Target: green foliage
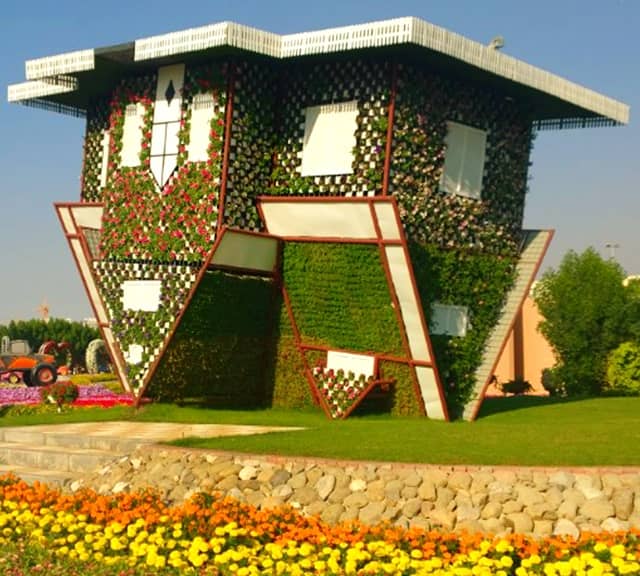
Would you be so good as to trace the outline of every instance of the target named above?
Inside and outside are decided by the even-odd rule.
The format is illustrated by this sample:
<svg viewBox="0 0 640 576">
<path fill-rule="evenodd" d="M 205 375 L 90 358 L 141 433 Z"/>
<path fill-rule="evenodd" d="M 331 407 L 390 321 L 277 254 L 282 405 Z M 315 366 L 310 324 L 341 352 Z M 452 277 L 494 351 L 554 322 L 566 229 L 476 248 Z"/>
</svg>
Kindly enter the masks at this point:
<svg viewBox="0 0 640 576">
<path fill-rule="evenodd" d="M 604 386 L 604 391 L 619 395 L 640 395 L 640 345 L 634 342 L 624 342 L 609 354 L 607 366 L 607 380 Z"/>
<path fill-rule="evenodd" d="M 57 342 L 69 342 L 73 364 L 84 366 L 84 352 L 90 341 L 100 337 L 97 329 L 88 326 L 80 322 L 73 322 L 56 318 L 52 318 L 47 322 L 35 319 L 24 321 L 11 321 L 8 326 L 0 326 L 0 337 L 7 335 L 11 340 L 26 339 L 35 352 L 42 344 L 50 340 Z"/>
<path fill-rule="evenodd" d="M 550 396 L 559 397 L 565 397 L 567 394 L 565 386 L 558 372 L 557 368 L 546 368 L 542 370 L 541 381 L 544 388 L 549 394 Z"/>
<path fill-rule="evenodd" d="M 504 394 L 510 394 L 519 395 L 531 392 L 533 388 L 530 383 L 526 380 L 522 378 L 516 378 L 506 382 L 500 383 L 499 387 Z"/>
<path fill-rule="evenodd" d="M 385 361 L 380 362 L 380 374 L 382 378 L 395 380 L 388 393 L 390 403 L 389 412 L 395 416 L 417 416 L 424 415 L 420 405 L 416 398 L 416 394 L 410 366 L 407 364 Z"/>
<path fill-rule="evenodd" d="M 322 344 L 329 347 L 362 352 L 375 352 L 404 356 L 401 338 L 378 248 L 372 245 L 289 242 L 284 246 L 283 263 L 283 278 L 288 291 L 297 324 L 303 343 Z"/>
<path fill-rule="evenodd" d="M 557 270 L 551 269 L 544 274 L 534 293 L 534 298 L 544 320 L 540 323 L 540 330 L 553 347 L 558 357 L 557 376 L 564 383 L 568 395 L 587 394 L 599 394 L 605 381 L 607 355 L 626 339 L 629 331 L 628 312 L 630 303 L 623 284 L 624 273 L 620 265 L 612 260 L 604 260 L 592 247 L 580 254 L 571 251 L 566 254 Z"/>
<path fill-rule="evenodd" d="M 234 275 L 216 271 L 206 273 L 160 363 L 147 392 L 147 396 L 162 401 L 172 401 L 195 398 L 228 405 L 258 406 L 264 403 L 266 355 L 269 349 L 271 313 L 274 289 L 272 281 L 259 278 Z"/>
<path fill-rule="evenodd" d="M 407 236 L 412 240 L 448 248 L 466 249 L 471 248 L 497 254 L 515 254 L 522 224 L 531 138 L 530 121 L 518 106 L 504 98 L 502 94 L 468 83 L 455 81 L 416 66 L 403 66 L 398 79 L 399 96 L 395 110 L 391 188 L 398 201 L 401 217 Z M 487 147 L 481 200 L 439 192 L 446 151 L 447 122 L 453 120 L 487 131 Z"/>
<path fill-rule="evenodd" d="M 503 256 L 456 250 L 444 250 L 435 246 L 410 243 L 410 250 L 414 272 L 424 311 L 429 319 L 431 306 L 436 301 L 445 304 L 468 306 L 471 327 L 465 337 L 454 337 L 443 335 L 430 335 L 446 397 L 450 415 L 453 419 L 458 416 L 469 399 L 475 384 L 475 372 L 481 363 L 485 344 L 498 319 L 507 293 L 515 279 L 515 259 Z"/>
<path fill-rule="evenodd" d="M 304 408 L 311 407 L 313 403 L 310 387 L 304 373 L 304 362 L 296 344 L 288 315 L 281 297 L 278 303 L 278 313 L 274 336 L 275 343 L 273 387 L 271 405 L 277 408 Z"/>
<path fill-rule="evenodd" d="M 59 381 L 52 384 L 40 388 L 40 393 L 42 402 L 46 402 L 51 401 L 61 408 L 65 404 L 71 404 L 78 398 L 79 390 L 77 385 L 70 381 Z"/>
</svg>

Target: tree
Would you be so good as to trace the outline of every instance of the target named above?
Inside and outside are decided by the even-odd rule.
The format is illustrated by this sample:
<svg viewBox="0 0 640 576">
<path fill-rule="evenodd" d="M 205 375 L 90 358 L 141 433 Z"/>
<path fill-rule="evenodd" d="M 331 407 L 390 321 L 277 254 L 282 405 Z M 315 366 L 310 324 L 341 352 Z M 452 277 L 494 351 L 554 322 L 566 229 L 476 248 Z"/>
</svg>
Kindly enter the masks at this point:
<svg viewBox="0 0 640 576">
<path fill-rule="evenodd" d="M 558 363 L 554 369 L 559 380 L 564 384 L 567 394 L 599 394 L 606 379 L 607 355 L 629 337 L 631 323 L 628 317 L 630 302 L 629 292 L 623 286 L 624 272 L 618 263 L 612 260 L 605 260 L 591 247 L 581 254 L 571 251 L 566 254 L 557 270 L 552 269 L 545 273 L 534 291 L 534 299 L 544 319 L 539 327 L 556 352 Z"/>
</svg>

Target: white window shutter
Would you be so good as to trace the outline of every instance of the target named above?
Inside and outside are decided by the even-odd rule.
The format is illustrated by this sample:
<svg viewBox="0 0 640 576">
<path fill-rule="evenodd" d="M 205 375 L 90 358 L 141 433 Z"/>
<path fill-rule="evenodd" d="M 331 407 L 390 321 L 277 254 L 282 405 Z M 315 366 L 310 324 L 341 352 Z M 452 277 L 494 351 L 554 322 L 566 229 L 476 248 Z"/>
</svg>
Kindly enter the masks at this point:
<svg viewBox="0 0 640 576">
<path fill-rule="evenodd" d="M 315 176 L 345 174 L 353 173 L 353 149 L 356 143 L 357 117 L 358 113 L 357 100 L 340 103 L 309 107 L 305 111 L 305 130 L 303 143 L 302 162 L 300 171 L 302 176 Z"/>
<path fill-rule="evenodd" d="M 448 122 L 448 131 L 446 139 L 447 147 L 441 185 L 441 189 L 446 192 L 476 199 L 480 199 L 484 169 L 486 142 L 486 132 L 472 127 L 453 122 Z"/>
</svg>

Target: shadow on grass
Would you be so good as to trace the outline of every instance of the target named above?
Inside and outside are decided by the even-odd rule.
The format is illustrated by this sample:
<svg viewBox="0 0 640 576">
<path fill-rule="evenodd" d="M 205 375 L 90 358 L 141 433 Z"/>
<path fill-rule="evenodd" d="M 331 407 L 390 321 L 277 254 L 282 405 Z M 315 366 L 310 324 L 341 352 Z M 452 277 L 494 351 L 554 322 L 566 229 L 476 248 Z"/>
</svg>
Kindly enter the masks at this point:
<svg viewBox="0 0 640 576">
<path fill-rule="evenodd" d="M 561 404 L 565 404 L 573 402 L 587 400 L 589 397 L 573 397 L 569 398 L 545 396 L 527 395 L 514 395 L 516 396 L 494 397 L 489 397 L 484 400 L 477 418 L 481 419 L 495 414 L 524 409 Z"/>
</svg>

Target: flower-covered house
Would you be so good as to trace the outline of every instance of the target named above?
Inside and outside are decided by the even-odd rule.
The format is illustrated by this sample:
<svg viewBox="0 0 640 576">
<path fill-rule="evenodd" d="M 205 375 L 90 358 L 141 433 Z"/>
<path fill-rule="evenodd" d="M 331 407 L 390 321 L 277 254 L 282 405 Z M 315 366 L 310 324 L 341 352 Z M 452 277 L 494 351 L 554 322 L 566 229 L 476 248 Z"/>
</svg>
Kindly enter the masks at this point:
<svg viewBox="0 0 640 576">
<path fill-rule="evenodd" d="M 228 22 L 143 39 L 128 43 L 27 61 L 26 82 L 8 87 L 8 100 L 87 118 L 80 199 L 55 206 L 117 373 L 125 389 L 156 400 L 196 399 L 222 405 L 302 407 L 316 403 L 332 417 L 344 417 L 356 410 L 374 410 L 436 418 L 475 417 L 505 341 L 550 240 L 551 231 L 522 229 L 531 144 L 537 130 L 626 124 L 627 106 L 480 44 L 414 17 L 283 36 Z"/>
</svg>

